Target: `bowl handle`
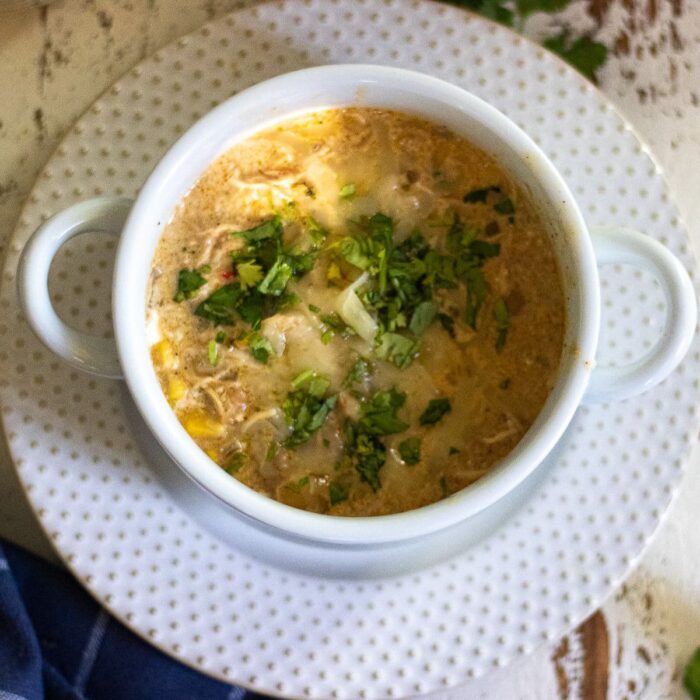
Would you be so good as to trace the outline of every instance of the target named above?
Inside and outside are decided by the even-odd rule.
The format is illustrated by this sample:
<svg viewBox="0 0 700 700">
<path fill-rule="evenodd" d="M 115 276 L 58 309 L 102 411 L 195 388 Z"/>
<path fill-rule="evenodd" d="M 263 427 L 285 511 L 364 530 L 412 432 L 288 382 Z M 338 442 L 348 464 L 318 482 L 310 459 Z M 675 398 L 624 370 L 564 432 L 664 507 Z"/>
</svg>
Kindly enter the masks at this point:
<svg viewBox="0 0 700 700">
<path fill-rule="evenodd" d="M 33 331 L 46 346 L 67 362 L 84 371 L 110 378 L 120 378 L 122 373 L 114 340 L 99 337 L 80 332 L 64 323 L 57 314 L 50 299 L 48 284 L 49 271 L 52 261 L 60 247 L 71 238 L 82 233 L 97 232 L 120 235 L 133 202 L 125 198 L 102 197 L 85 201 L 72 206 L 53 216 L 35 231 L 23 249 L 19 263 L 17 279 L 20 304 Z"/>
<path fill-rule="evenodd" d="M 621 367 L 598 367 L 594 370 L 583 403 L 597 403 L 628 398 L 640 394 L 662 381 L 675 369 L 687 352 L 695 332 L 697 317 L 696 296 L 688 273 L 676 257 L 657 241 L 632 229 L 613 226 L 597 226 L 590 229 L 593 244 L 599 266 L 609 264 L 629 264 L 651 272 L 660 284 L 666 298 L 667 314 L 664 330 L 657 344 L 643 358 Z"/>
</svg>

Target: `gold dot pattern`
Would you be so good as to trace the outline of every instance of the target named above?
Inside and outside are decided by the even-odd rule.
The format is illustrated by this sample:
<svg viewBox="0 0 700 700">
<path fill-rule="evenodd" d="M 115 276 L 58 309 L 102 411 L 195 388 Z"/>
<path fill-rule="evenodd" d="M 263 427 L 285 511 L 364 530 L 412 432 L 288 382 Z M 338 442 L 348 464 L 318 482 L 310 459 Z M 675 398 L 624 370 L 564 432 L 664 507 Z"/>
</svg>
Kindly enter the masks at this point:
<svg viewBox="0 0 700 700">
<path fill-rule="evenodd" d="M 684 363 L 665 383 L 633 401 L 580 409 L 528 500 L 490 535 L 450 561 L 408 576 L 366 581 L 325 580 L 268 567 L 209 532 L 171 497 L 135 443 L 121 384 L 84 375 L 59 362 L 32 336 L 17 307 L 14 279 L 18 253 L 32 231 L 51 214 L 83 198 L 104 194 L 134 196 L 157 160 L 188 126 L 217 103 L 247 86 L 286 71 L 321 63 L 374 62 L 413 68 L 456 83 L 487 99 L 528 131 L 552 159 L 570 185 L 590 223 L 635 226 L 669 246 L 696 278 L 695 262 L 660 171 L 626 122 L 592 86 L 548 53 L 500 27 L 455 9 L 420 0 L 302 0 L 268 3 L 235 12 L 166 47 L 119 80 L 76 124 L 40 175 L 21 216 L 4 269 L 0 299 L 0 390 L 4 425 L 19 476 L 42 525 L 71 570 L 112 613 L 162 650 L 215 677 L 282 697 L 335 698 L 395 698 L 454 687 L 562 635 L 589 614 L 630 571 L 675 494 L 698 429 L 700 343 L 696 341 Z M 655 283 L 646 275 L 623 266 L 603 270 L 603 327 L 599 362 L 619 364 L 641 355 L 662 328 L 665 306 Z M 51 292 L 61 315 L 75 326 L 100 334 L 108 333 L 112 240 L 86 235 L 67 245 L 52 267 Z"/>
</svg>

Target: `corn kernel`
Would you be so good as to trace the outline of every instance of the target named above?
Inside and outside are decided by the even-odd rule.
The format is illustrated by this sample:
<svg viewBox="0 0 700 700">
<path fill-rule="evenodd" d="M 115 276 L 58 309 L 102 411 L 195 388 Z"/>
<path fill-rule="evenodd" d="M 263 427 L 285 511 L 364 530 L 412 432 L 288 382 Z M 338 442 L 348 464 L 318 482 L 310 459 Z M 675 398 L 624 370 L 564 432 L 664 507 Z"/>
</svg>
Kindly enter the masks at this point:
<svg viewBox="0 0 700 700">
<path fill-rule="evenodd" d="M 166 338 L 151 346 L 151 356 L 154 363 L 165 369 L 173 367 L 175 362 L 175 355 L 171 344 Z"/>
<path fill-rule="evenodd" d="M 224 432 L 224 428 L 223 424 L 216 420 L 201 412 L 192 412 L 183 417 L 182 422 L 183 426 L 192 438 L 216 438 L 222 436 Z"/>
<path fill-rule="evenodd" d="M 169 378 L 167 392 L 167 397 L 170 404 L 172 406 L 186 394 L 188 386 L 182 379 L 176 376 L 174 376 Z"/>
</svg>

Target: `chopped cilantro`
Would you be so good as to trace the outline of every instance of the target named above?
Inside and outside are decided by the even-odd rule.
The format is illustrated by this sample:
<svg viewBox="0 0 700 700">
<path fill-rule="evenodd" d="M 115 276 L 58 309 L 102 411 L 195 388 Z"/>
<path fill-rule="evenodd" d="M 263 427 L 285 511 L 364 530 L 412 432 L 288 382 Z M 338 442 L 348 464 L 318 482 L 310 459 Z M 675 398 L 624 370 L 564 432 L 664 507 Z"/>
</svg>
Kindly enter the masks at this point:
<svg viewBox="0 0 700 700">
<path fill-rule="evenodd" d="M 485 300 L 487 288 L 482 268 L 487 258 L 494 257 L 500 254 L 500 244 L 492 243 L 477 238 L 478 231 L 472 228 L 465 228 L 456 214 L 448 235 L 448 245 L 457 259 L 455 265 L 455 275 L 461 279 L 466 284 L 466 321 L 472 328 L 476 329 L 478 313 Z"/>
<path fill-rule="evenodd" d="M 338 481 L 332 481 L 329 485 L 329 497 L 331 505 L 335 505 L 348 499 L 349 492 L 349 488 Z"/>
<path fill-rule="evenodd" d="M 209 363 L 212 367 L 216 367 L 218 363 L 218 346 L 216 341 L 212 339 L 209 342 L 207 347 L 208 359 Z"/>
<path fill-rule="evenodd" d="M 309 476 L 305 476 L 300 479 L 297 483 L 298 488 L 302 488 L 307 485 L 308 485 L 310 481 Z"/>
<path fill-rule="evenodd" d="M 343 321 L 341 317 L 335 312 L 332 313 L 319 315 L 319 319 L 323 325 L 323 330 L 321 338 L 325 345 L 331 340 L 334 335 L 338 334 L 345 338 L 356 335 L 355 330 Z"/>
<path fill-rule="evenodd" d="M 260 362 L 266 365 L 271 354 L 273 354 L 273 349 L 269 339 L 257 332 L 253 332 L 247 339 L 247 343 L 254 358 L 259 362 Z"/>
<path fill-rule="evenodd" d="M 278 257 L 263 279 L 258 288 L 261 293 L 267 295 L 278 296 L 282 294 L 293 274 L 293 269 L 290 263 L 283 257 Z"/>
<path fill-rule="evenodd" d="M 234 312 L 243 295 L 243 291 L 239 283 L 233 283 L 224 286 L 215 291 L 195 308 L 194 314 L 211 321 L 216 325 L 233 325 L 235 322 Z"/>
<path fill-rule="evenodd" d="M 359 425 L 348 421 L 345 427 L 345 452 L 352 461 L 361 479 L 367 483 L 376 492 L 381 486 L 379 471 L 386 461 L 386 448 L 378 436 L 372 435 L 362 430 Z"/>
<path fill-rule="evenodd" d="M 245 239 L 249 246 L 257 247 L 264 241 L 271 239 L 281 239 L 283 231 L 282 221 L 280 216 L 277 215 L 252 228 L 233 234 L 239 236 Z"/>
<path fill-rule="evenodd" d="M 300 300 L 299 296 L 293 292 L 286 292 L 277 298 L 274 308 L 278 311 L 290 308 L 298 304 Z"/>
<path fill-rule="evenodd" d="M 268 309 L 268 313 L 266 313 L 266 301 L 263 295 L 256 290 L 250 290 L 247 294 L 243 296 L 238 306 L 238 312 L 243 320 L 251 325 L 253 330 L 259 330 L 263 316 L 274 313 L 274 307 Z"/>
<path fill-rule="evenodd" d="M 436 316 L 439 309 L 433 300 L 433 291 L 438 288 L 456 288 L 461 281 L 467 288 L 466 318 L 468 323 L 475 327 L 478 313 L 486 297 L 487 288 L 482 269 L 486 259 L 500 254 L 500 246 L 478 238 L 480 231 L 472 227 L 464 227 L 458 216 L 453 215 L 447 237 L 449 255 L 444 255 L 430 246 L 420 232 L 416 230 L 397 246 L 393 241 L 394 222 L 388 217 L 380 213 L 351 224 L 363 232 L 363 236 L 347 236 L 333 245 L 347 262 L 368 273 L 371 282 L 362 287 L 358 295 L 364 306 L 374 317 L 378 325 L 376 355 L 401 367 L 407 367 L 418 350 L 418 340 Z M 447 330 L 453 332 L 453 324 L 444 314 L 440 319 Z"/>
<path fill-rule="evenodd" d="M 463 200 L 464 203 L 485 203 L 490 192 L 499 193 L 502 189 L 498 186 L 489 186 L 484 188 L 475 189 L 464 195 Z"/>
<path fill-rule="evenodd" d="M 351 199 L 356 193 L 356 187 L 354 183 L 348 183 L 341 187 L 339 191 L 339 197 L 342 199 Z"/>
<path fill-rule="evenodd" d="M 223 343 L 226 339 L 226 334 L 222 331 L 218 331 L 215 337 L 216 344 L 217 343 Z"/>
<path fill-rule="evenodd" d="M 379 357 L 392 363 L 399 368 L 407 367 L 412 361 L 418 347 L 417 342 L 405 336 L 395 333 L 386 332 L 382 334 L 376 352 Z"/>
<path fill-rule="evenodd" d="M 478 313 L 485 300 L 487 290 L 483 272 L 480 268 L 474 268 L 465 273 L 466 283 L 466 304 L 465 311 L 466 321 L 469 326 L 476 330 Z"/>
<path fill-rule="evenodd" d="M 361 414 L 360 425 L 365 432 L 374 435 L 388 435 L 400 432 L 408 428 L 408 424 L 398 418 L 396 414 L 406 401 L 406 394 L 393 388 L 388 390 L 379 390 L 368 400 L 361 404 Z"/>
<path fill-rule="evenodd" d="M 500 243 L 493 243 L 482 240 L 474 240 L 469 247 L 470 254 L 478 258 L 484 259 L 498 256 L 500 252 Z"/>
<path fill-rule="evenodd" d="M 313 217 L 309 216 L 304 221 L 306 229 L 315 244 L 321 243 L 327 238 L 329 233 L 327 229 L 323 228 Z"/>
<path fill-rule="evenodd" d="M 243 452 L 237 450 L 231 457 L 228 462 L 224 467 L 225 471 L 230 474 L 234 474 L 240 471 L 240 469 L 244 466 L 245 462 L 245 456 Z"/>
<path fill-rule="evenodd" d="M 689 693 L 693 700 L 700 700 L 700 647 L 698 647 L 693 654 L 685 669 L 683 677 L 683 683 L 685 688 Z"/>
<path fill-rule="evenodd" d="M 502 350 L 505 344 L 510 325 L 510 317 L 505 302 L 502 298 L 496 300 L 493 306 L 492 314 L 496 324 L 497 334 L 497 338 L 495 347 L 498 352 Z"/>
<path fill-rule="evenodd" d="M 276 455 L 278 451 L 279 444 L 274 440 L 269 443 L 265 459 L 268 461 L 273 460 Z"/>
<path fill-rule="evenodd" d="M 348 388 L 354 384 L 364 382 L 371 373 L 371 367 L 369 361 L 361 356 L 356 361 L 351 368 L 343 381 L 342 385 L 344 388 Z"/>
<path fill-rule="evenodd" d="M 258 264 L 252 260 L 246 260 L 236 264 L 236 270 L 240 279 L 240 282 L 243 289 L 247 289 L 256 285 L 263 279 L 263 273 L 261 265 Z"/>
<path fill-rule="evenodd" d="M 419 420 L 421 425 L 433 425 L 440 421 L 445 414 L 451 411 L 451 404 L 449 400 L 444 398 L 430 400 L 425 410 L 421 415 Z"/>
<path fill-rule="evenodd" d="M 337 395 L 326 396 L 331 381 L 311 370 L 306 370 L 296 377 L 292 383 L 293 390 L 289 392 L 283 404 L 286 421 L 292 430 L 283 444 L 286 447 L 295 447 L 309 440 L 312 434 L 322 426 L 337 401 Z"/>
<path fill-rule="evenodd" d="M 321 308 L 313 304 L 308 304 L 308 309 L 313 313 L 317 314 L 321 312 Z"/>
<path fill-rule="evenodd" d="M 439 481 L 441 492 L 441 498 L 445 498 L 450 495 L 450 491 L 447 482 L 446 477 L 442 476 Z"/>
<path fill-rule="evenodd" d="M 420 460 L 421 438 L 416 436 L 408 438 L 399 444 L 399 453 L 402 460 L 409 465 L 416 465 Z"/>
<path fill-rule="evenodd" d="M 506 378 L 499 383 L 499 388 L 504 391 L 508 389 L 510 385 L 510 379 Z"/>
<path fill-rule="evenodd" d="M 422 335 L 432 322 L 437 312 L 437 304 L 431 301 L 425 301 L 418 304 L 414 310 L 410 320 L 409 327 L 412 333 L 417 336 Z"/>
<path fill-rule="evenodd" d="M 197 270 L 181 269 L 178 274 L 177 285 L 177 290 L 173 298 L 174 301 L 179 303 L 185 300 L 192 298 L 201 287 L 206 284 L 206 280 L 202 275 L 202 267 Z"/>
<path fill-rule="evenodd" d="M 348 237 L 341 238 L 334 246 L 338 249 L 341 256 L 349 263 L 362 270 L 368 271 L 372 274 L 377 274 L 379 270 L 379 258 L 383 250 L 382 246 L 376 241 L 370 238 L 360 237 Z"/>
<path fill-rule="evenodd" d="M 347 421 L 345 425 L 345 453 L 354 465 L 362 480 L 369 484 L 373 491 L 377 491 L 381 486 L 379 471 L 386 461 L 387 450 L 380 437 L 403 431 L 409 426 L 395 415 L 405 402 L 406 395 L 393 389 L 379 390 L 370 398 L 364 401 L 360 406 L 361 416 L 358 422 Z"/>
<path fill-rule="evenodd" d="M 461 451 L 457 448 L 453 446 L 452 445 L 449 449 L 449 454 L 450 456 L 461 453 L 459 452 Z"/>
<path fill-rule="evenodd" d="M 499 214 L 504 215 L 511 215 L 515 213 L 515 208 L 513 203 L 510 198 L 506 197 L 493 205 L 493 209 Z"/>
</svg>

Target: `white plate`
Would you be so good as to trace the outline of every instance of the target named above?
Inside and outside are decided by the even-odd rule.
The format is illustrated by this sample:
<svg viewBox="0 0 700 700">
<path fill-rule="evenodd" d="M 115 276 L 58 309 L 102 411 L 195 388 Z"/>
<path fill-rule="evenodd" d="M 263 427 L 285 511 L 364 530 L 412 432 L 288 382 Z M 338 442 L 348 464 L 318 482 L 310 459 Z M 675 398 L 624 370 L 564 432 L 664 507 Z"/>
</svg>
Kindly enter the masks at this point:
<svg viewBox="0 0 700 700">
<path fill-rule="evenodd" d="M 672 500 L 698 429 L 700 342 L 668 381 L 640 399 L 579 411 L 554 458 L 520 496 L 521 504 L 491 536 L 474 543 L 463 555 L 419 573 L 380 581 L 349 582 L 291 575 L 259 562 L 212 534 L 175 501 L 136 447 L 119 383 L 90 378 L 61 364 L 35 340 L 19 316 L 13 285 L 17 254 L 33 229 L 53 212 L 92 194 L 133 194 L 163 152 L 190 123 L 232 92 L 281 72 L 313 64 L 350 61 L 394 64 L 428 72 L 470 89 L 504 111 L 538 141 L 568 181 L 591 223 L 616 223 L 640 228 L 669 246 L 695 274 L 695 264 L 661 174 L 627 124 L 592 86 L 538 47 L 493 24 L 429 2 L 309 1 L 266 4 L 234 13 L 165 48 L 124 77 L 83 116 L 46 166 L 28 201 L 9 249 L 0 297 L 0 383 L 4 424 L 17 471 L 44 528 L 75 575 L 111 612 L 164 651 L 213 676 L 282 697 L 399 697 L 455 686 L 563 634 L 596 607 L 629 572 Z M 648 348 L 662 328 L 665 307 L 657 285 L 646 276 L 620 267 L 604 270 L 604 310 L 601 363 L 624 362 Z M 81 327 L 107 333 L 109 328 L 110 241 L 75 240 L 54 265 L 52 288 L 62 314 Z"/>
</svg>

